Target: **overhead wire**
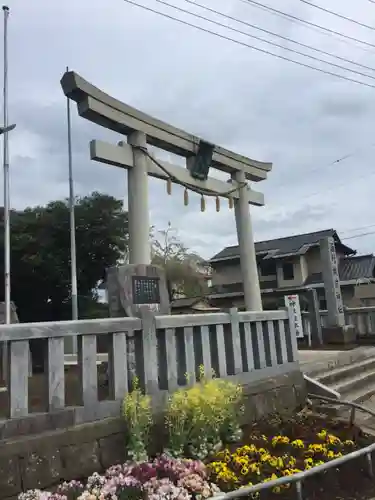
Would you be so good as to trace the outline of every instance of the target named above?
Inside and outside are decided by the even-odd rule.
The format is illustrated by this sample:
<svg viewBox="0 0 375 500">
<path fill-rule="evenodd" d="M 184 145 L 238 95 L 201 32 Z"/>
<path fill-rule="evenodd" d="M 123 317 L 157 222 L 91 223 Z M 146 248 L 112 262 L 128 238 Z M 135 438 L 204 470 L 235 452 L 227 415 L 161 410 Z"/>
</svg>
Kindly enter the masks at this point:
<svg viewBox="0 0 375 500">
<path fill-rule="evenodd" d="M 307 174 L 309 174 L 325 169 L 329 168 L 350 158 L 357 155 L 359 153 L 366 149 L 370 148 L 375 147 L 375 142 L 372 144 L 358 148 L 357 149 L 338 158 L 333 161 L 326 164 L 323 164 L 317 167 L 310 169 L 304 170 L 300 173 Z M 278 183 L 278 187 L 284 187 L 282 186 L 289 184 L 286 182 L 284 183 Z"/>
<path fill-rule="evenodd" d="M 337 42 L 342 43 L 348 45 L 353 49 L 373 54 L 375 52 L 370 48 L 359 44 L 343 37 L 335 35 L 334 33 L 328 32 L 324 30 L 324 27 L 312 26 L 308 24 L 304 24 L 303 21 L 298 18 L 294 19 L 289 17 L 287 13 L 280 13 L 280 11 L 275 11 L 267 9 L 268 6 L 256 5 L 251 4 L 245 0 L 237 0 L 248 6 L 246 7 L 252 7 L 265 12 L 268 14 L 275 16 L 294 24 L 307 30 L 309 30 L 334 40 Z"/>
<path fill-rule="evenodd" d="M 350 237 L 339 238 L 344 241 L 354 239 L 363 237 L 371 235 L 375 235 L 375 231 L 371 231 L 371 232 L 362 233 L 358 235 L 348 236 Z"/>
<path fill-rule="evenodd" d="M 253 5 L 277 14 L 294 20 L 307 25 L 312 26 L 319 29 L 335 35 L 355 42 L 372 48 L 373 50 L 375 47 L 375 45 L 371 43 L 345 34 L 306 20 L 302 18 L 293 15 L 279 10 L 262 3 L 258 2 L 255 0 L 239 0 L 243 3 Z"/>
<path fill-rule="evenodd" d="M 138 3 L 132 0 L 122 0 L 125 2 L 142 9 L 159 15 L 184 25 L 192 27 L 198 30 L 217 37 L 257 51 L 264 54 L 270 55 L 279 59 L 293 63 L 303 67 L 307 68 L 332 76 L 354 83 L 371 88 L 375 88 L 375 86 L 368 83 L 341 75 L 337 73 L 313 66 L 306 63 L 289 58 L 280 54 L 277 54 L 267 50 L 230 37 L 226 35 L 213 31 L 203 27 L 175 17 L 166 13 Z M 334 63 L 326 63 L 330 65 Z"/>
<path fill-rule="evenodd" d="M 372 177 L 375 175 L 375 171 L 371 171 L 373 172 L 367 173 L 362 174 L 364 175 L 358 176 L 354 179 L 346 180 L 345 181 L 340 183 L 336 183 L 334 186 L 330 187 L 327 189 L 319 189 L 319 190 L 309 194 L 303 196 L 304 201 L 308 200 L 324 193 L 328 193 L 334 190 L 337 190 L 347 186 L 349 182 L 351 186 L 361 180 Z"/>
<path fill-rule="evenodd" d="M 233 27 L 214 20 L 183 8 L 170 3 L 164 0 L 154 0 L 158 3 L 174 9 L 185 14 L 187 14 L 210 23 L 240 34 L 246 36 L 250 37 L 262 42 L 302 56 L 320 62 L 347 72 L 352 73 L 375 80 L 375 76 L 369 75 L 365 73 L 352 69 L 340 65 L 333 62 L 326 61 L 322 59 L 279 44 L 266 39 L 243 31 Z"/>
<path fill-rule="evenodd" d="M 308 200 L 322 194 L 330 192 L 334 190 L 340 189 L 347 186 L 349 182 L 352 185 L 365 178 L 373 177 L 375 174 L 375 170 L 369 173 L 367 172 L 360 176 L 357 176 L 354 180 L 352 179 L 349 181 L 345 180 L 344 182 L 338 183 L 326 189 L 320 189 L 304 196 L 304 201 Z M 331 162 L 311 170 L 303 171 L 309 174 L 324 168 L 329 168 L 329 167 L 342 162 L 349 158 L 354 156 L 365 149 L 369 147 L 374 147 L 375 143 L 373 143 L 368 146 L 358 148 L 352 152 L 342 156 Z M 279 188 L 287 185 L 290 183 L 287 182 L 279 184 L 278 182 L 277 187 Z M 283 191 L 281 191 L 280 195 L 284 195 Z"/>
<path fill-rule="evenodd" d="M 375 31 L 375 27 L 368 25 L 354 19 L 347 17 L 336 12 L 325 8 L 311 2 L 307 0 L 301 0 L 299 1 L 303 3 L 317 9 L 329 14 L 350 22 L 365 28 Z"/>
<path fill-rule="evenodd" d="M 187 3 L 228 19 L 254 29 L 268 34 L 303 47 L 308 49 L 337 59 L 375 72 L 375 68 L 360 63 L 351 59 L 346 58 L 304 43 L 298 41 L 253 24 L 217 10 L 201 4 L 192 0 L 183 0 Z"/>
<path fill-rule="evenodd" d="M 349 233 L 355 231 L 367 229 L 375 227 L 375 224 L 369 224 L 371 225 L 367 225 L 359 227 L 352 228 L 340 230 L 340 234 L 345 234 L 349 232 Z"/>
</svg>

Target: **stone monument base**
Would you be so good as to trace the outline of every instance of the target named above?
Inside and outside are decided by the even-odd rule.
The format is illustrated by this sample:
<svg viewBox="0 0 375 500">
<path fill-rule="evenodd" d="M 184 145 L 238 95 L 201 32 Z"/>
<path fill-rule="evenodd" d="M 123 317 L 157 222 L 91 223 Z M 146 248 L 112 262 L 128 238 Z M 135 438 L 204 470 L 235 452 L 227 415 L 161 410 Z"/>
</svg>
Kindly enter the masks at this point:
<svg viewBox="0 0 375 500">
<path fill-rule="evenodd" d="M 356 330 L 353 325 L 346 325 L 342 326 L 323 327 L 322 332 L 323 340 L 324 344 L 351 344 L 356 342 L 357 338 Z"/>
</svg>

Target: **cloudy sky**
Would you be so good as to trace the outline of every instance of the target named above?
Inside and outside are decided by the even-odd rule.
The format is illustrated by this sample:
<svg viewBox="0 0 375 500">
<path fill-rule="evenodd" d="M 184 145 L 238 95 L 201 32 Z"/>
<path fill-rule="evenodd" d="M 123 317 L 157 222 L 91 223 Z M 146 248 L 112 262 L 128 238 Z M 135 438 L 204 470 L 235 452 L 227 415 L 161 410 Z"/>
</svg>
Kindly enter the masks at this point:
<svg viewBox="0 0 375 500">
<path fill-rule="evenodd" d="M 374 231 L 375 139 L 374 133 L 375 99 L 375 32 L 320 11 L 297 0 L 258 0 L 263 3 L 309 21 L 365 41 L 374 47 L 344 40 L 259 9 L 244 0 L 199 0 L 205 5 L 252 24 L 374 69 L 365 69 L 296 45 L 204 11 L 181 0 L 166 1 L 251 34 L 368 75 L 363 76 L 298 55 L 178 12 L 153 0 L 134 0 L 141 4 L 191 22 L 260 48 L 366 83 L 368 87 L 323 74 L 188 27 L 119 0 L 67 0 L 63 2 L 10 0 L 9 37 L 9 118 L 18 125 L 11 137 L 11 203 L 16 209 L 68 196 L 65 100 L 59 82 L 67 65 L 100 88 L 129 104 L 172 124 L 255 159 L 273 162 L 273 169 L 267 180 L 253 187 L 266 194 L 266 207 L 252 209 L 256 240 L 333 227 L 342 232 L 342 238 Z M 170 221 L 186 244 L 207 258 L 226 245 L 236 243 L 234 216 L 224 202 L 220 214 L 216 213 L 213 200 L 207 200 L 207 212 L 200 214 L 198 196 L 192 194 L 190 207 L 184 208 L 182 190 L 176 187 L 168 198 L 163 182 L 150 179 L 151 223 L 162 229 Z M 76 195 L 98 190 L 126 199 L 126 172 L 89 161 L 88 141 L 96 137 L 116 143 L 119 137 L 78 117 L 76 108 L 72 106 L 75 180 Z M 325 7 L 362 22 L 375 24 L 375 4 L 367 0 L 348 2 L 314 0 Z M 363 252 L 374 252 L 375 234 L 347 240 L 347 244 Z M 334 161 L 347 155 L 352 156 L 332 166 Z"/>
</svg>

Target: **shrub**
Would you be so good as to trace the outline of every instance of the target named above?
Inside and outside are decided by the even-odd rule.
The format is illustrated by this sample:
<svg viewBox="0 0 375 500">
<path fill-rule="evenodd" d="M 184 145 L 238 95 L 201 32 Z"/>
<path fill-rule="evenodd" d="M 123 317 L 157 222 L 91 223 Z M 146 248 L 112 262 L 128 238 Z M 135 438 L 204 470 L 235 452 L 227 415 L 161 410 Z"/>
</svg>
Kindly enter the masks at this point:
<svg viewBox="0 0 375 500">
<path fill-rule="evenodd" d="M 175 457 L 184 455 L 202 459 L 219 449 L 223 442 L 228 442 L 239 439 L 241 435 L 239 424 L 239 417 L 243 409 L 241 405 L 242 395 L 242 387 L 222 379 L 207 379 L 204 375 L 204 368 L 200 366 L 200 378 L 198 383 L 189 388 L 180 389 L 170 396 L 167 407 L 166 416 L 166 424 L 168 429 L 169 439 L 168 452 Z"/>
<path fill-rule="evenodd" d="M 147 450 L 149 442 L 150 432 L 153 423 L 152 418 L 151 400 L 149 396 L 143 394 L 139 386 L 139 382 L 136 377 L 133 382 L 133 391 L 126 395 L 124 399 L 122 408 L 124 417 L 127 425 L 129 439 L 128 440 L 128 450 L 129 458 L 135 462 L 139 462 L 147 460 Z"/>
</svg>

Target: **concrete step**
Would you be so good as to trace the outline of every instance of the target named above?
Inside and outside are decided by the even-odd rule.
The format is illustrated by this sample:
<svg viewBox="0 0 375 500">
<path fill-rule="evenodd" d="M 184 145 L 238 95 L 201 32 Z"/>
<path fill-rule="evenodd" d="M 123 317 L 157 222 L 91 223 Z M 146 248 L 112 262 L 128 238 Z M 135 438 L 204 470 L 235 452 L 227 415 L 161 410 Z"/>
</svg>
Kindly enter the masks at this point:
<svg viewBox="0 0 375 500">
<path fill-rule="evenodd" d="M 345 398 L 346 400 L 351 401 L 358 404 L 364 404 L 365 406 L 366 401 L 370 399 L 371 397 L 375 395 L 375 383 L 371 382 L 371 383 L 360 388 L 353 392 L 350 392 Z"/>
<path fill-rule="evenodd" d="M 366 372 L 375 371 L 375 356 L 370 358 L 366 359 L 352 363 L 348 365 L 344 366 L 319 374 L 316 378 L 319 382 L 323 384 L 333 388 L 340 383 L 344 381 L 355 377 Z"/>
<path fill-rule="evenodd" d="M 371 371 L 366 371 L 356 375 L 349 378 L 344 379 L 338 383 L 333 385 L 329 385 L 330 388 L 340 393 L 342 399 L 348 399 L 353 400 L 352 397 L 357 391 L 361 391 L 366 388 L 372 388 L 373 386 L 375 392 L 375 368 Z"/>
<path fill-rule="evenodd" d="M 350 366 L 356 363 L 367 360 L 371 358 L 375 358 L 375 347 L 361 347 L 350 351 L 338 351 L 334 352 L 320 351 L 299 351 L 301 368 L 306 374 L 313 378 L 317 378 L 332 372 L 334 370 Z"/>
<path fill-rule="evenodd" d="M 375 383 L 370 383 L 344 396 L 342 399 L 366 406 L 366 401 L 368 401 L 371 397 L 375 395 Z M 331 417 L 342 415 L 349 415 L 350 409 L 346 406 L 336 405 L 338 406 L 332 405 L 318 404 L 313 408 L 317 411 Z"/>
<path fill-rule="evenodd" d="M 343 415 L 345 411 L 349 411 L 336 406 L 329 404 L 318 404 L 313 406 L 314 411 L 318 414 L 323 415 L 324 415 L 330 418 L 334 418 Z"/>
</svg>

